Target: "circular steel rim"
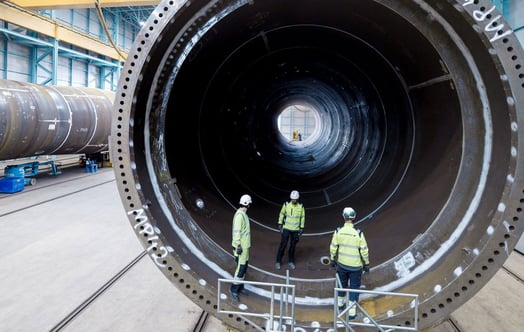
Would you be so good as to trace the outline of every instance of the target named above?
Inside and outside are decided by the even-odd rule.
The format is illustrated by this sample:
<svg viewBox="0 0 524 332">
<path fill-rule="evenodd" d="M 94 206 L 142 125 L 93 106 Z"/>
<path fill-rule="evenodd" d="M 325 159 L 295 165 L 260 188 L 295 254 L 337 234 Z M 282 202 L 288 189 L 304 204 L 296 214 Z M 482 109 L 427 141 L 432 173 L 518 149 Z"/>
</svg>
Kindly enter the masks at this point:
<svg viewBox="0 0 524 332">
<path fill-rule="evenodd" d="M 140 72 L 134 71 L 138 63 L 144 63 L 146 59 L 143 55 L 146 49 L 151 49 L 154 44 L 152 40 L 158 37 L 156 31 L 146 38 L 147 30 L 154 31 L 155 26 L 167 23 L 177 9 L 173 2 L 163 1 L 155 11 L 139 37 L 137 45 L 130 53 L 136 60 L 127 61 L 116 102 L 116 114 L 111 141 L 113 159 L 117 158 L 116 173 L 124 204 L 130 215 L 130 221 L 147 248 L 151 248 L 152 257 L 175 284 L 184 284 L 186 289 L 181 289 L 200 306 L 211 306 L 214 302 L 207 296 L 196 296 L 200 292 L 207 295 L 211 287 L 200 289 L 195 293 L 192 289 L 201 286 L 209 286 L 207 282 L 190 272 L 177 258 L 176 253 L 172 253 L 169 243 L 164 243 L 160 229 L 154 229 L 154 223 L 148 225 L 150 219 L 147 212 L 149 197 L 143 196 L 141 183 L 135 179 L 137 165 L 134 160 L 133 141 L 129 137 L 129 132 L 126 123 L 135 121 L 125 110 L 133 104 L 132 96 L 126 96 L 126 91 L 133 91 L 134 85 L 134 79 L 139 79 Z M 521 209 L 520 201 L 523 195 L 519 185 L 522 180 L 517 164 L 521 137 L 517 137 L 517 129 L 522 120 L 519 116 L 522 94 L 522 70 L 514 68 L 516 60 L 504 58 L 505 54 L 498 56 L 495 46 L 487 48 L 508 72 L 501 74 L 503 83 L 510 92 L 514 89 L 517 95 L 508 94 L 507 101 L 513 121 L 510 125 L 512 132 L 512 164 L 509 168 L 514 170 L 515 174 L 508 174 L 508 183 L 495 213 L 499 222 L 488 226 L 480 242 L 484 244 L 484 248 L 462 248 L 466 251 L 470 249 L 469 263 L 462 270 L 458 266 L 450 273 L 463 280 L 467 280 L 468 286 L 463 286 L 455 292 L 439 292 L 431 296 L 430 304 L 420 316 L 432 322 L 439 313 L 446 313 L 455 307 L 454 303 L 470 296 L 486 282 L 504 262 L 509 249 L 513 248 L 522 230 L 519 220 Z M 460 2 L 456 6 L 462 6 L 465 18 L 474 22 L 473 29 L 480 29 L 485 33 L 481 36 L 486 42 L 490 36 L 485 28 L 484 22 L 477 19 L 481 8 L 492 8 L 488 3 L 480 1 L 478 3 Z M 520 46 L 512 34 L 499 39 L 504 45 L 498 47 L 510 54 L 516 54 L 519 62 Z M 229 317 L 226 322 L 236 325 L 240 323 L 237 318 Z M 158 237 L 153 248 L 149 242 L 152 236 Z M 140 208 L 144 208 L 144 214 L 136 213 Z M 143 234 L 153 235 L 144 239 Z M 159 13 L 164 13 L 164 17 L 159 17 Z M 124 144 L 129 139 L 129 147 Z M 151 169 L 150 162 L 146 162 Z"/>
</svg>

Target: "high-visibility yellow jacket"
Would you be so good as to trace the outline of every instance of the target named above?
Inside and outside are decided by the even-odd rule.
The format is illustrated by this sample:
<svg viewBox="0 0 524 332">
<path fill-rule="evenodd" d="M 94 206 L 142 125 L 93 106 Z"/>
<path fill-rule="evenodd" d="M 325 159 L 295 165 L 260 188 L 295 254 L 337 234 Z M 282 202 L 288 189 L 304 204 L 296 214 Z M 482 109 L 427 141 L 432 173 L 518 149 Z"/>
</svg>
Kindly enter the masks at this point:
<svg viewBox="0 0 524 332">
<path fill-rule="evenodd" d="M 302 204 L 300 203 L 293 204 L 292 202 L 285 202 L 282 207 L 279 216 L 278 224 L 283 226 L 283 228 L 293 231 L 297 231 L 300 229 L 304 228 L 305 218 L 305 210 Z"/>
<path fill-rule="evenodd" d="M 250 226 L 250 222 L 248 217 L 246 213 L 240 209 L 236 211 L 236 212 L 233 218 L 232 237 L 232 247 L 237 248 L 239 244 L 243 249 L 247 249 L 251 247 Z"/>
<path fill-rule="evenodd" d="M 330 256 L 333 261 L 338 254 L 337 263 L 354 268 L 361 268 L 364 264 L 369 265 L 369 252 L 364 234 L 359 230 L 354 228 L 354 225 L 350 222 L 346 222 L 343 227 L 336 230 L 333 235 L 330 247 Z"/>
</svg>

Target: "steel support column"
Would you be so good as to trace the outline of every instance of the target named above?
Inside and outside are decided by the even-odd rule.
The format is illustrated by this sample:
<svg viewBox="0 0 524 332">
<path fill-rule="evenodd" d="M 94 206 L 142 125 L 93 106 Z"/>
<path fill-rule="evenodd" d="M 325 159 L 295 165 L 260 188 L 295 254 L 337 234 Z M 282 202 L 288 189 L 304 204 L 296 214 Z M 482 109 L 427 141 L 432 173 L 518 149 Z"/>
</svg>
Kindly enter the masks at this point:
<svg viewBox="0 0 524 332">
<path fill-rule="evenodd" d="M 53 45 L 52 64 L 52 69 L 51 82 L 53 85 L 57 85 L 57 79 L 59 56 L 59 42 L 57 39 L 53 39 Z"/>
<path fill-rule="evenodd" d="M 3 79 L 7 79 L 7 72 L 8 58 L 7 54 L 8 50 L 8 41 L 7 34 L 3 45 L 3 64 L 4 68 L 3 69 L 3 73 L 2 77 Z M 2 25 L 2 29 L 5 30 L 7 29 L 7 23 L 4 22 Z"/>
<path fill-rule="evenodd" d="M 101 67 L 98 73 L 98 86 L 96 86 L 100 89 L 104 89 L 106 76 L 106 71 L 105 67 Z"/>
<path fill-rule="evenodd" d="M 34 79 L 31 80 L 32 83 L 45 85 L 51 82 L 53 85 L 54 78 L 56 76 L 54 68 L 54 64 L 56 60 L 54 56 L 56 48 L 52 47 L 45 49 L 42 54 L 38 55 L 39 47 L 34 48 L 35 56 L 32 65 L 31 63 L 34 73 Z M 38 80 L 38 76 L 39 68 L 46 73 L 48 77 L 44 81 L 40 82 Z M 40 63 L 45 59 L 51 57 L 51 69 L 47 68 Z"/>
</svg>

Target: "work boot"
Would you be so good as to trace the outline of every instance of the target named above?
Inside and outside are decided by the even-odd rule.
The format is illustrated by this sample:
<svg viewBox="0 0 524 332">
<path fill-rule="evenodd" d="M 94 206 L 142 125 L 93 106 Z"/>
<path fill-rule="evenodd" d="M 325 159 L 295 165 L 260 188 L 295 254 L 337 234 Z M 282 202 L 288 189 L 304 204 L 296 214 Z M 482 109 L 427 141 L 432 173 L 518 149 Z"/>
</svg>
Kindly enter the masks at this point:
<svg viewBox="0 0 524 332">
<path fill-rule="evenodd" d="M 339 306 L 338 305 L 338 310 L 339 314 L 343 311 L 345 310 L 346 306 L 344 303 L 343 305 Z"/>
<path fill-rule="evenodd" d="M 279 270 L 281 269 L 281 263 L 280 262 L 276 262 L 275 267 L 278 271 Z"/>
<path fill-rule="evenodd" d="M 239 301 L 239 298 L 238 293 L 234 292 L 230 290 L 231 296 L 233 300 L 238 301 Z"/>
<path fill-rule="evenodd" d="M 348 313 L 350 317 L 354 317 L 351 319 L 354 319 L 356 315 L 356 302 L 352 301 L 350 301 L 349 304 L 349 308 Z"/>
<path fill-rule="evenodd" d="M 289 268 L 293 270 L 294 268 L 295 270 L 295 263 L 291 262 L 289 264 Z"/>
<path fill-rule="evenodd" d="M 355 314 L 357 315 L 352 316 L 348 316 L 348 321 L 353 320 L 358 320 L 362 318 L 362 314 L 360 313 Z"/>
</svg>

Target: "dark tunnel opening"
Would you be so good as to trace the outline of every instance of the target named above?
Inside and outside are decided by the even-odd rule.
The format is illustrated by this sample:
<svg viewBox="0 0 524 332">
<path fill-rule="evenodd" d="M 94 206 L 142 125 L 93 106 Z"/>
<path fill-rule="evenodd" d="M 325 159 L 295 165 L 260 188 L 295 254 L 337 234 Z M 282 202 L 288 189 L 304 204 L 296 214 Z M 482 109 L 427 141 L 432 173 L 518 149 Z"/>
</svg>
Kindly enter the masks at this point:
<svg viewBox="0 0 524 332">
<path fill-rule="evenodd" d="M 253 36 L 249 30 L 235 32 L 235 27 L 248 25 L 255 12 L 263 9 L 248 7 L 213 28 L 215 36 L 229 36 L 226 43 L 223 38 L 207 39 L 195 45 L 199 52 L 190 55 L 174 80 L 166 110 L 166 121 L 170 129 L 166 136 L 166 148 L 169 163 L 182 195 L 191 193 L 184 202 L 187 206 L 196 206 L 195 192 L 212 191 L 209 195 L 220 196 L 232 206 L 237 206 L 239 193 L 247 192 L 255 198 L 249 215 L 269 237 L 279 238 L 272 230 L 276 230 L 276 220 L 280 207 L 293 188 L 299 190 L 307 213 L 306 242 L 316 242 L 314 261 L 326 254 L 331 232 L 342 223 L 341 212 L 344 206 L 353 206 L 358 212 L 360 225 L 368 234 L 375 264 L 379 264 L 393 257 L 429 226 L 451 190 L 456 176 L 458 163 L 437 179 L 420 164 L 434 166 L 436 156 L 446 160 L 460 160 L 461 117 L 457 94 L 449 80 L 410 90 L 410 85 L 447 75 L 437 52 L 413 27 L 399 17 L 390 17 L 390 13 L 367 8 L 395 27 L 395 32 L 385 29 L 388 33 L 366 29 L 365 35 L 357 34 L 356 27 L 365 25 L 358 16 L 330 23 L 336 13 L 333 8 L 327 8 L 325 13 L 293 11 L 292 15 L 268 19 L 272 26 L 258 26 L 260 33 Z M 318 140 L 296 147 L 280 139 L 275 119 L 286 105 L 305 101 L 317 110 L 320 119 Z M 429 202 L 422 211 L 411 209 L 381 217 L 399 190 L 403 191 L 402 199 L 409 203 L 409 194 L 421 181 L 435 184 L 424 199 L 418 191 L 416 200 Z M 395 34 L 411 36 L 411 43 L 423 51 L 417 54 L 411 49 L 377 49 L 375 44 Z M 428 98 L 428 106 L 436 96 L 450 96 L 438 109 L 422 105 L 411 105 L 414 94 Z M 384 228 L 381 223 L 395 224 L 404 241 L 391 242 L 376 230 Z M 409 56 L 413 57 L 409 77 L 400 76 L 394 65 Z M 196 214 L 194 218 L 207 234 L 213 234 L 216 223 Z M 257 243 L 254 251 L 273 252 L 275 243 Z M 216 241 L 229 248 L 227 233 L 220 233 Z M 223 217 L 220 229 L 229 229 L 230 217 Z M 183 142 L 183 159 L 168 151 L 181 151 L 179 142 Z M 275 21 L 285 24 L 272 29 Z M 417 158 L 413 166 L 412 159 L 414 152 Z M 442 107 L 446 110 L 446 117 L 442 116 Z"/>
<path fill-rule="evenodd" d="M 342 224 L 341 210 L 348 205 L 357 210 L 358 227 L 365 232 L 371 252 L 372 272 L 364 281 L 368 289 L 405 291 L 419 294 L 424 327 L 439 322 L 486 282 L 496 269 L 485 272 L 485 259 L 501 265 L 505 256 L 499 250 L 514 245 L 523 227 L 519 222 L 521 172 L 517 167 L 520 116 L 519 101 L 523 99 L 519 68 L 505 64 L 510 58 L 495 52 L 522 52 L 500 25 L 494 42 L 491 28 L 480 34 L 471 24 L 476 11 L 487 10 L 484 2 L 454 4 L 443 0 L 431 5 L 423 1 L 334 1 L 327 6 L 315 1 L 232 1 L 194 1 L 181 7 L 167 1 L 160 4 L 142 33 L 122 81 L 113 134 L 113 156 L 119 156 L 119 187 L 132 224 L 157 264 L 170 279 L 198 302 L 198 288 L 204 298 L 216 296 L 215 279 L 228 276 L 235 267 L 230 254 L 232 217 L 241 195 L 248 192 L 255 200 L 248 212 L 253 224 L 249 280 L 283 283 L 286 274 L 273 268 L 280 237 L 276 228 L 279 209 L 293 189 L 299 190 L 306 209 L 306 231 L 297 248 L 297 269 L 291 272 L 291 281 L 297 286 L 297 320 L 304 324 L 329 321 L 335 272 L 320 260 L 327 255 L 332 231 Z M 279 130 L 279 116 L 289 105 L 305 105 L 316 112 L 315 135 L 299 144 L 285 140 Z M 456 286 L 482 266 L 484 278 L 469 289 Z M 263 307 L 268 295 L 251 289 L 257 295 L 245 301 L 250 308 Z M 384 318 L 406 324 L 405 309 L 399 306 Z M 382 298 L 368 300 L 378 314 L 392 305 Z M 240 322 L 233 318 L 223 320 L 234 326 Z M 451 300 L 459 287 L 462 298 Z"/>
</svg>

